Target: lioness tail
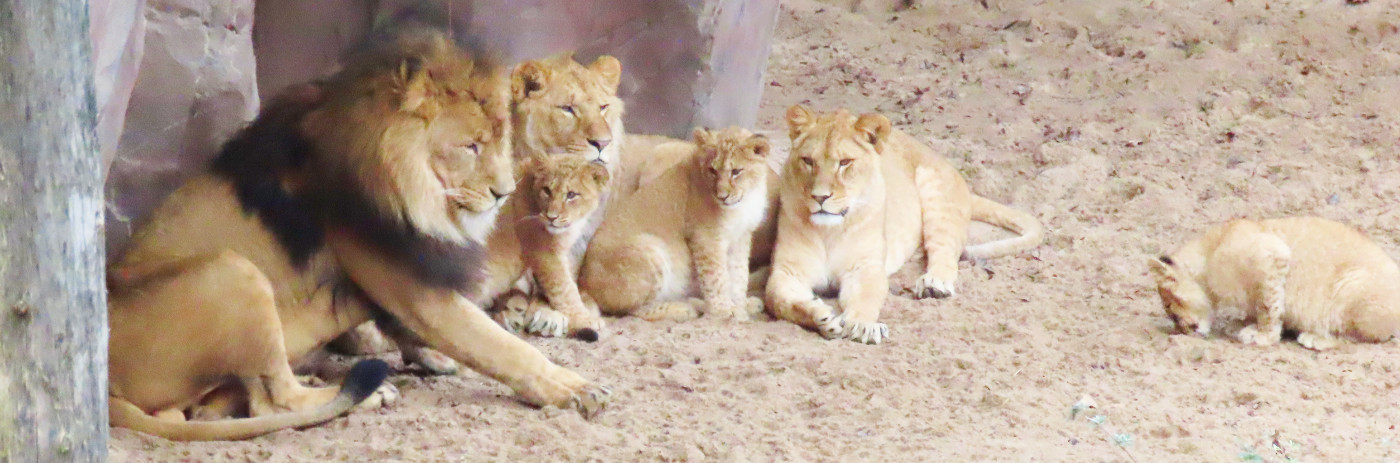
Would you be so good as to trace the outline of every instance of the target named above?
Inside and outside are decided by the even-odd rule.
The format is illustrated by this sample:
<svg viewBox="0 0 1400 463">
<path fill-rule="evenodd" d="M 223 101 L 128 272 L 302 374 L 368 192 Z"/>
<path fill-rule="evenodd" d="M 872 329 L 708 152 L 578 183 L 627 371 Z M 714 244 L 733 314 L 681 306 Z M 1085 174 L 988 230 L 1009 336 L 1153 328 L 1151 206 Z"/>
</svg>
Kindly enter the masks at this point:
<svg viewBox="0 0 1400 463">
<path fill-rule="evenodd" d="M 992 258 L 1012 254 L 1035 247 L 1044 240 L 1044 230 L 1042 224 L 1035 218 L 1027 213 L 979 196 L 972 195 L 972 219 L 999 227 L 1017 233 L 1017 237 L 966 246 L 964 250 L 965 256 L 969 258 Z"/>
</svg>

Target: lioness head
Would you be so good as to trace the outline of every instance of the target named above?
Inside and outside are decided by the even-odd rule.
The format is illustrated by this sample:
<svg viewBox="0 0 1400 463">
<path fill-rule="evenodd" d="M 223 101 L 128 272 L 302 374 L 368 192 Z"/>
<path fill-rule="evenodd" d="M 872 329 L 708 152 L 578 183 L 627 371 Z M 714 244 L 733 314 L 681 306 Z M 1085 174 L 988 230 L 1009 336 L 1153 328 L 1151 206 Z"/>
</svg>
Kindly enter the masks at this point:
<svg viewBox="0 0 1400 463">
<path fill-rule="evenodd" d="M 571 157 L 551 156 L 535 156 L 526 165 L 526 178 L 533 204 L 532 210 L 538 211 L 537 217 L 544 223 L 547 231 L 554 234 L 562 233 L 569 230 L 571 226 L 583 223 L 597 208 L 603 195 L 607 190 L 610 176 L 606 168 L 600 163 Z"/>
<path fill-rule="evenodd" d="M 1182 333 L 1193 333 L 1205 336 L 1209 334 L 1211 329 L 1211 303 L 1200 284 L 1171 257 L 1162 256 L 1150 261 L 1150 267 L 1157 284 L 1159 295 L 1168 318 L 1173 322 L 1177 330 Z"/>
<path fill-rule="evenodd" d="M 318 151 L 308 175 L 324 176 L 326 188 L 346 190 L 322 192 L 323 196 L 348 193 L 374 210 L 371 214 L 428 235 L 455 242 L 471 238 L 481 242 L 491 227 L 504 198 L 514 190 L 507 80 L 492 67 L 476 63 L 439 32 L 405 33 L 394 41 L 353 54 L 344 69 L 326 81 L 327 101 L 304 117 L 301 130 Z"/>
<path fill-rule="evenodd" d="M 882 182 L 879 157 L 891 129 L 891 122 L 880 114 L 865 114 L 857 118 L 844 110 L 818 115 L 801 105 L 793 105 L 787 112 L 787 120 L 792 141 L 792 152 L 785 166 L 784 189 L 791 190 L 783 198 L 800 198 L 800 207 L 805 207 L 813 224 L 820 226 L 840 225 L 852 211 L 865 205 L 864 192 Z"/>
<path fill-rule="evenodd" d="M 544 59 L 523 62 L 514 69 L 511 79 L 511 96 L 514 109 L 518 146 L 530 154 L 568 154 L 606 163 L 609 169 L 616 169 L 623 130 L 623 102 L 616 95 L 621 76 L 621 64 L 616 58 L 604 54 L 585 67 L 575 61 L 571 52 Z"/>
<path fill-rule="evenodd" d="M 701 127 L 693 130 L 692 137 L 699 151 L 697 162 L 701 163 L 704 181 L 711 182 L 715 201 L 722 207 L 735 207 L 751 192 L 766 193 L 767 171 L 767 161 L 771 148 L 768 138 L 734 126 L 715 132 Z"/>
</svg>

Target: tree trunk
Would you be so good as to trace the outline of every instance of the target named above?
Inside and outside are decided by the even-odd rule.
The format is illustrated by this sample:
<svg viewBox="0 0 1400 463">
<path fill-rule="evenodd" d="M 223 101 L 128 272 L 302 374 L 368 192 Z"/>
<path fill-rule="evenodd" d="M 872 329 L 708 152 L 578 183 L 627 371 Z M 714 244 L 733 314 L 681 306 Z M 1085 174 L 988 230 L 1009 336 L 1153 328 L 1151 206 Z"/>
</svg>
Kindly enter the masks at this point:
<svg viewBox="0 0 1400 463">
<path fill-rule="evenodd" d="M 100 156 L 95 143 L 95 108 L 87 4 L 84 0 L 0 0 L 0 133 L 0 462 L 105 461 L 107 452 L 107 318 L 101 206 L 103 202 Z"/>
</svg>

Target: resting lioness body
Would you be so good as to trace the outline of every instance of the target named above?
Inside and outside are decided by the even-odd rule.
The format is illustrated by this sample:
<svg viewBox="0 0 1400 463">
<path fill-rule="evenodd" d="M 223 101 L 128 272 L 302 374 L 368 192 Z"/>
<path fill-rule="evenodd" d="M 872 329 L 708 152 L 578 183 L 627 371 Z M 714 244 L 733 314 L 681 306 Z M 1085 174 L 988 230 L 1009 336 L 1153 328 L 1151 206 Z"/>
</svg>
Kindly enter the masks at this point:
<svg viewBox="0 0 1400 463">
<path fill-rule="evenodd" d="M 770 203 L 767 193 L 770 174 L 766 162 L 771 150 L 767 140 L 742 129 L 734 128 L 716 132 L 696 128 L 688 157 L 642 186 L 634 194 L 620 198 L 607 215 L 585 256 L 579 283 L 586 296 L 597 302 L 602 312 L 617 315 L 630 314 L 650 320 L 694 318 L 699 308 L 689 299 L 700 296 L 707 314 L 745 319 L 762 308 L 761 300 L 748 298 L 749 254 L 753 231 L 763 219 Z"/>
<path fill-rule="evenodd" d="M 514 188 L 505 82 L 488 67 L 476 65 L 439 33 L 412 33 L 352 56 L 343 70 L 305 91 L 314 95 L 283 98 L 269 103 L 257 120 L 227 143 L 210 172 L 190 180 L 165 201 L 135 235 L 125 255 L 109 267 L 111 335 L 110 347 L 112 423 L 174 439 L 224 439 L 248 437 L 287 427 L 309 425 L 333 417 L 373 391 L 383 379 L 384 366 L 376 360 L 354 369 L 342 400 L 338 388 L 306 388 L 293 378 L 291 367 L 319 346 L 374 316 L 483 373 L 502 381 L 535 405 L 576 406 L 587 415 L 596 412 L 607 401 L 608 391 L 549 361 L 537 350 L 502 329 L 462 294 L 471 288 L 482 253 L 478 244 L 492 224 L 505 194 Z M 183 410 L 205 401 L 208 392 L 227 386 L 231 380 L 246 388 L 250 420 L 182 424 Z"/>
<path fill-rule="evenodd" d="M 1272 345 L 1279 341 L 1283 330 L 1297 331 L 1299 345 L 1320 351 L 1336 346 L 1338 336 L 1364 342 L 1388 341 L 1400 332 L 1400 267 L 1375 243 L 1348 225 L 1314 217 L 1259 220 L 1238 219 L 1213 227 L 1170 255 L 1151 260 L 1151 267 L 1166 314 L 1182 332 L 1210 335 L 1214 310 L 1225 307 L 1242 309 L 1253 322 L 1235 335 L 1243 344 Z"/>
<path fill-rule="evenodd" d="M 798 104 L 786 113 L 793 147 L 783 172 L 777 235 L 772 271 L 766 286 L 767 307 L 776 317 L 819 331 L 828 337 L 844 337 L 867 343 L 878 343 L 888 336 L 888 328 L 877 319 L 889 291 L 889 277 L 922 247 L 927 259 L 925 273 L 915 282 L 915 297 L 947 297 L 954 294 L 959 260 L 964 255 L 974 258 L 994 257 L 1031 248 L 1043 240 L 1042 225 L 1030 215 L 973 194 L 960 174 L 930 148 L 891 126 L 887 117 L 868 113 L 857 118 L 844 110 L 818 115 Z M 966 247 L 968 225 L 973 220 L 987 222 L 1018 233 L 1018 237 Z M 836 293 L 840 313 L 817 297 L 816 290 Z"/>
</svg>

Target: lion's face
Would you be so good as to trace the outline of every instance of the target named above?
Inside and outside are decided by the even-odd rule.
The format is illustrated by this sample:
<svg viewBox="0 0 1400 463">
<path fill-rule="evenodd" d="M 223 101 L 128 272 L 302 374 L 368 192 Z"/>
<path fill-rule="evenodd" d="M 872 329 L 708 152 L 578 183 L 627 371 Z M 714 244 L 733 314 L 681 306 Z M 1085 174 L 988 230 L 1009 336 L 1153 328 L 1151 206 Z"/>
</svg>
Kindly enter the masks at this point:
<svg viewBox="0 0 1400 463">
<path fill-rule="evenodd" d="M 606 168 L 600 163 L 570 157 L 542 156 L 533 159 L 527 165 L 530 189 L 533 196 L 535 210 L 549 232 L 555 234 L 566 232 L 573 226 L 584 222 L 597 208 L 603 195 L 608 189 L 609 174 Z"/>
<path fill-rule="evenodd" d="M 620 141 L 623 131 L 623 102 L 616 95 L 621 74 L 620 61 L 610 56 L 601 56 L 586 67 L 576 62 L 570 53 L 545 59 L 526 61 L 515 68 L 511 80 L 511 98 L 515 107 L 516 127 L 520 149 L 528 150 L 532 154 L 567 154 L 608 164 L 608 169 L 615 169 L 619 157 Z"/>
<path fill-rule="evenodd" d="M 788 110 L 787 117 L 793 149 L 784 169 L 784 189 L 796 190 L 792 197 L 801 198 L 801 207 L 805 207 L 813 224 L 820 226 L 840 225 L 852 211 L 867 204 L 864 195 L 870 187 L 881 181 L 879 155 L 883 141 L 891 129 L 889 119 L 877 114 L 866 114 L 857 119 L 844 110 L 818 116 L 802 105 L 795 105 Z"/>
<path fill-rule="evenodd" d="M 494 223 L 496 214 L 506 199 L 515 189 L 511 144 L 505 118 L 487 115 L 475 102 L 460 99 L 444 105 L 436 117 L 427 126 L 427 145 L 431 152 L 431 168 L 446 193 L 448 213 L 475 239 L 483 239 Z"/>
<path fill-rule="evenodd" d="M 711 131 L 704 128 L 696 128 L 691 134 L 700 153 L 698 160 L 702 165 L 703 181 L 713 185 L 714 200 L 722 207 L 728 208 L 737 206 L 751 192 L 766 193 L 767 177 L 767 159 L 772 146 L 764 136 L 754 134 L 741 128 L 729 128 L 718 131 Z"/>
<path fill-rule="evenodd" d="M 1201 286 L 1181 269 L 1171 257 L 1163 256 L 1150 262 L 1152 272 L 1157 284 L 1157 289 L 1167 316 L 1174 324 L 1178 332 L 1206 336 L 1211 332 L 1211 303 Z"/>
</svg>

